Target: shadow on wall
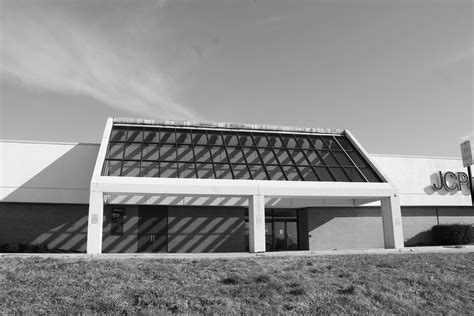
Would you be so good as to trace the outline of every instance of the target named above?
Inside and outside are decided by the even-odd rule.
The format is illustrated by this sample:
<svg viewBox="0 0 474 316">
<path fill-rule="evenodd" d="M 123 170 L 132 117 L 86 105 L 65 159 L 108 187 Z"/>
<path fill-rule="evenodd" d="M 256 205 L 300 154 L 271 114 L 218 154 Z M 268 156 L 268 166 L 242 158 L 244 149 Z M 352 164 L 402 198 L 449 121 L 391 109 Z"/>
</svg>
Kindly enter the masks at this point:
<svg viewBox="0 0 474 316">
<path fill-rule="evenodd" d="M 433 239 L 433 235 L 432 230 L 426 230 L 428 231 L 423 231 L 415 235 L 410 238 L 405 240 L 404 246 L 406 247 L 423 246 L 430 246 L 435 245 Z"/>
<path fill-rule="evenodd" d="M 0 217 L 3 219 L 0 222 L 0 244 L 16 244 L 21 243 L 28 244 L 45 245 L 51 250 L 60 250 L 86 252 L 88 205 L 46 204 L 2 203 L 0 206 Z"/>
<path fill-rule="evenodd" d="M 99 146 L 88 144 L 67 145 L 63 144 L 43 144 L 51 147 L 50 153 L 47 147 L 41 147 L 41 151 L 35 152 L 39 145 L 27 143 L 18 151 L 31 156 L 24 159 L 25 163 L 36 159 L 43 160 L 50 154 L 52 162 L 46 167 L 35 174 L 29 175 L 29 179 L 4 197 L 0 206 L 0 244 L 14 244 L 21 243 L 46 245 L 50 249 L 85 252 L 86 248 L 89 193 L 90 182 Z M 14 184 L 17 179 L 5 179 L 6 189 Z M 25 168 L 25 170 L 18 170 L 19 177 L 26 172 L 35 168 Z M 54 152 L 60 152 L 67 150 L 64 154 L 55 156 Z"/>
<path fill-rule="evenodd" d="M 82 203 L 87 204 L 89 201 L 89 195 L 90 183 L 99 147 L 92 144 L 78 144 L 57 158 L 45 168 L 36 174 L 31 175 L 30 179 L 18 187 L 12 192 L 5 196 L 2 202 L 59 203 Z M 53 144 L 45 144 L 45 146 L 69 146 L 71 145 Z M 30 154 L 33 158 L 35 154 L 33 149 Z M 9 186 L 9 178 L 4 182 Z M 18 173 L 23 172 L 20 169 Z"/>
</svg>

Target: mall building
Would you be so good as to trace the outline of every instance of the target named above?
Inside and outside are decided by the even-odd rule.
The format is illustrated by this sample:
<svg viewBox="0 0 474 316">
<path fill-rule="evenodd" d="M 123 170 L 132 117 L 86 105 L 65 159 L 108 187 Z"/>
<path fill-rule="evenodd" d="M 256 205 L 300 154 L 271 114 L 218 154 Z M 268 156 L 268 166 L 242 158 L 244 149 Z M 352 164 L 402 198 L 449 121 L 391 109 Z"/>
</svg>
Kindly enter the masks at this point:
<svg viewBox="0 0 474 316">
<path fill-rule="evenodd" d="M 0 140 L 1 167 L 0 174 L 0 245 L 20 243 L 45 245 L 52 250 L 90 253 L 151 253 L 249 252 L 381 248 L 398 248 L 433 244 L 431 229 L 434 225 L 453 223 L 474 224 L 474 209 L 471 204 L 468 176 L 460 158 L 417 157 L 368 154 L 348 130 L 242 124 L 115 118 L 109 118 L 100 144 L 36 142 Z"/>
</svg>

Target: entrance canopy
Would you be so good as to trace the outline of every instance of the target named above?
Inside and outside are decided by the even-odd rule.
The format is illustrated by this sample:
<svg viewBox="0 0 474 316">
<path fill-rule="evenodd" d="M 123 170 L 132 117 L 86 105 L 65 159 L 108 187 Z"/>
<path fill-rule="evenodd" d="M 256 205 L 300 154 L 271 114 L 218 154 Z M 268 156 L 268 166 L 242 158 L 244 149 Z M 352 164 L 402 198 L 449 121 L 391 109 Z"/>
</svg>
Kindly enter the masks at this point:
<svg viewBox="0 0 474 316">
<path fill-rule="evenodd" d="M 112 118 L 107 121 L 91 183 L 91 190 L 88 241 L 88 252 L 99 254 L 101 250 L 97 240 L 102 238 L 102 220 L 104 198 L 119 194 L 145 197 L 137 200 L 140 205 L 164 200 L 155 197 L 172 196 L 195 198 L 204 197 L 204 207 L 208 197 L 235 197 L 247 199 L 249 209 L 250 251 L 264 251 L 265 240 L 264 229 L 264 205 L 272 198 L 294 198 L 308 201 L 306 206 L 311 206 L 311 200 L 329 198 L 381 200 L 383 216 L 384 204 L 387 216 L 383 221 L 386 233 L 386 247 L 402 247 L 400 210 L 396 189 L 375 165 L 360 145 L 347 130 L 304 128 L 225 123 L 212 123 Z"/>
</svg>

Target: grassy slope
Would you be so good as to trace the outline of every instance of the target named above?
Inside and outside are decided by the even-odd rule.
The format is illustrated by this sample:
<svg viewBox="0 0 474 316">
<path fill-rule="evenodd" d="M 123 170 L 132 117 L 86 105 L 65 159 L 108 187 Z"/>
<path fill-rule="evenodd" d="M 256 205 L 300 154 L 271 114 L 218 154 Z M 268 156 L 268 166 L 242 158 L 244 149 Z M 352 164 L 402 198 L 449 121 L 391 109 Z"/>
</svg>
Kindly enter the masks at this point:
<svg viewBox="0 0 474 316">
<path fill-rule="evenodd" d="M 130 259 L 122 260 L 14 258 L 0 258 L 0 313 L 27 312 L 74 312 L 85 311 L 114 313 L 137 312 L 152 312 L 277 313 L 366 312 L 414 313 L 427 312 L 471 313 L 474 309 L 474 254 L 412 254 L 390 255 L 327 256 L 286 258 L 269 258 L 207 260 L 176 260 Z"/>
</svg>

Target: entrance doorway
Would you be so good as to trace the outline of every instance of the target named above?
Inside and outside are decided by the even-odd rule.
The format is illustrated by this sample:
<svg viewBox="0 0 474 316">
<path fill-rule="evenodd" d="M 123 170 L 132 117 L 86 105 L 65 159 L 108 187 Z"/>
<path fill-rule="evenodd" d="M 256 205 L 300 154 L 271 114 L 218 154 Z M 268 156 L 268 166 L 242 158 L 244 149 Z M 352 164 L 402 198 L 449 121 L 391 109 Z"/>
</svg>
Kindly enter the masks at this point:
<svg viewBox="0 0 474 316">
<path fill-rule="evenodd" d="M 265 227 L 266 251 L 285 251 L 300 250 L 300 244 L 298 236 L 298 215 L 297 210 L 291 209 L 265 209 Z M 248 217 L 247 215 L 245 220 L 246 234 L 246 246 L 248 252 L 248 241 L 249 237 L 248 222 Z"/>
<path fill-rule="evenodd" d="M 138 252 L 151 253 L 167 253 L 168 218 L 168 210 L 166 206 L 141 205 L 138 209 Z"/>
</svg>

